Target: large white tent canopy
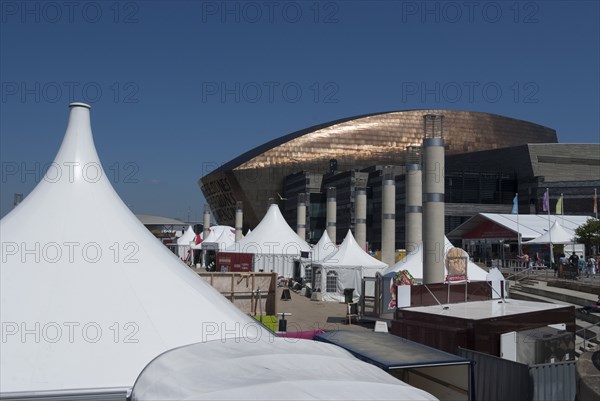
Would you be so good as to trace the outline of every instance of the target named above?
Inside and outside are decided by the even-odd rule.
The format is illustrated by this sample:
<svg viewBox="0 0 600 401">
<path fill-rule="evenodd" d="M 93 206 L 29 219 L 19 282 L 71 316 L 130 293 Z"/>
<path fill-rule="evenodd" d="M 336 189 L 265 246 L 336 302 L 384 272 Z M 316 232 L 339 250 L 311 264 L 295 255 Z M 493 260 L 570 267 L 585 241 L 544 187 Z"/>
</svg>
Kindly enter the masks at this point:
<svg viewBox="0 0 600 401">
<path fill-rule="evenodd" d="M 362 277 L 374 277 L 379 272 L 383 271 L 388 265 L 374 258 L 364 251 L 356 242 L 350 230 L 348 232 L 342 243 L 336 252 L 328 256 L 325 260 L 313 264 L 313 274 L 316 274 L 316 269 L 320 269 L 320 284 L 314 284 L 321 289 L 323 300 L 330 301 L 344 301 L 344 289 L 353 288 L 355 301 L 360 297 Z"/>
<path fill-rule="evenodd" d="M 72 166 L 71 174 L 46 176 L 22 203 L 0 221 L 0 232 L 3 244 L 3 258 L 0 270 L 0 319 L 4 338 L 0 345 L 0 399 L 17 394 L 21 399 L 77 397 L 83 399 L 106 389 L 131 388 L 143 369 L 139 384 L 151 385 L 153 391 L 143 393 L 141 398 L 166 399 L 228 398 L 259 399 L 269 396 L 280 399 L 319 398 L 319 393 L 327 395 L 346 394 L 354 387 L 354 394 L 367 399 L 390 399 L 396 396 L 405 399 L 434 399 L 427 394 L 413 388 L 336 348 L 325 349 L 315 342 L 307 341 L 297 345 L 287 339 L 273 339 L 271 333 L 241 311 L 183 264 L 144 227 L 114 191 L 101 166 L 91 133 L 89 105 L 72 104 L 67 130 L 61 147 L 54 161 L 54 166 Z M 154 365 L 164 372 L 181 372 L 179 376 L 152 375 Z M 303 360 L 296 380 L 296 361 L 302 354 L 314 356 Z M 301 390 L 304 383 L 314 383 L 314 395 L 307 389 Z M 148 364 L 161 354 L 174 349 L 154 362 L 166 361 L 168 366 L 158 363 Z M 147 373 L 157 381 L 149 383 L 142 380 Z M 366 378 L 364 387 L 355 384 L 361 378 Z M 282 390 L 273 395 L 271 384 Z M 288 384 L 294 391 L 283 391 Z M 189 348 L 181 346 L 202 343 Z"/>
<path fill-rule="evenodd" d="M 366 364 L 353 357 L 348 351 L 328 344 L 305 340 L 291 341 L 287 338 L 272 338 L 249 346 L 242 341 L 218 341 L 192 345 L 167 352 L 148 365 L 136 382 L 131 395 L 133 401 L 149 400 L 236 400 L 241 399 L 276 400 L 435 400 L 431 395 L 399 381 L 378 367 Z"/>
<path fill-rule="evenodd" d="M 470 239 L 469 234 L 475 227 L 485 221 L 491 222 L 507 229 L 515 233 L 520 233 L 522 241 L 525 241 L 537 238 L 547 232 L 554 222 L 559 221 L 561 226 L 565 231 L 573 236 L 576 229 L 587 222 L 589 216 L 566 215 L 524 214 L 506 214 L 480 213 L 465 222 L 455 229 L 448 233 L 448 238 L 457 238 Z"/>
<path fill-rule="evenodd" d="M 253 321 L 188 268 L 147 230 L 114 191 L 100 163 L 92 138 L 89 105 L 72 104 L 67 130 L 53 165 L 61 168 L 63 175 L 51 170 L 24 200 L 0 221 L 0 233 L 3 245 L 3 259 L 0 271 L 0 321 L 7 337 L 0 344 L 0 392 L 40 391 L 131 386 L 142 368 L 160 353 L 179 346 L 234 335 L 234 328 Z M 231 329 L 228 333 L 207 331 L 206 322 Z"/>
<path fill-rule="evenodd" d="M 292 277 L 293 273 L 294 262 L 300 259 L 301 253 L 310 251 L 310 246 L 292 230 L 283 217 L 277 205 L 272 204 L 263 218 L 253 231 L 240 240 L 225 249 L 227 252 L 248 253 L 254 253 L 254 270 L 257 271 L 261 270 L 267 272 L 273 271 L 282 276 L 288 277 Z"/>
</svg>

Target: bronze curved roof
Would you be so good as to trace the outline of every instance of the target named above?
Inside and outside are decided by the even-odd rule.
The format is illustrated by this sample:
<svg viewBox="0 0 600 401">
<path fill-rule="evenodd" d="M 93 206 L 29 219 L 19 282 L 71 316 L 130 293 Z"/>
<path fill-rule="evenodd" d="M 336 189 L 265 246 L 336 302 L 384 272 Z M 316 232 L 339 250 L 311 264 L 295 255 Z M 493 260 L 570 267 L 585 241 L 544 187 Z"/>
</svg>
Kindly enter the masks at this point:
<svg viewBox="0 0 600 401">
<path fill-rule="evenodd" d="M 526 121 L 488 113 L 453 110 L 434 110 L 430 109 L 384 112 L 350 117 L 314 126 L 274 139 L 244 153 L 201 178 L 199 184 L 219 224 L 233 224 L 235 201 L 243 201 L 245 218 L 249 224 L 257 223 L 267 207 L 267 199 L 282 193 L 284 176 L 303 170 L 318 173 L 327 173 L 330 159 L 338 159 L 338 170 L 360 169 L 374 165 L 388 164 L 401 165 L 405 163 L 405 155 L 407 146 L 420 146 L 424 135 L 423 118 L 424 114 L 444 114 L 444 137 L 447 155 L 502 148 L 531 143 L 557 143 L 556 130 Z"/>
</svg>

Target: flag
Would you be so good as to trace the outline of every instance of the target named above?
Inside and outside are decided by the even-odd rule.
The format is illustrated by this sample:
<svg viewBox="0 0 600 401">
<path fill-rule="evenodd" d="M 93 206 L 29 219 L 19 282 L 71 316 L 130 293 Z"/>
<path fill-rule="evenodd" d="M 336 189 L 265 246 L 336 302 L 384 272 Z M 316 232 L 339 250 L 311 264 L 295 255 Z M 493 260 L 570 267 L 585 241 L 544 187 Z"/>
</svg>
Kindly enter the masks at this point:
<svg viewBox="0 0 600 401">
<path fill-rule="evenodd" d="M 512 214 L 518 214 L 518 193 L 516 193 L 514 199 L 513 198 L 513 203 Z"/>
<path fill-rule="evenodd" d="M 544 192 L 543 201 L 543 210 L 544 212 L 548 212 L 549 210 L 549 202 L 548 191 L 546 191 Z"/>
<path fill-rule="evenodd" d="M 562 193 L 558 200 L 556 206 L 556 214 L 558 215 L 562 215 L 563 213 L 563 196 Z"/>
<path fill-rule="evenodd" d="M 595 189 L 594 195 L 593 212 L 593 213 L 597 214 L 598 212 L 597 196 L 597 192 Z"/>
</svg>

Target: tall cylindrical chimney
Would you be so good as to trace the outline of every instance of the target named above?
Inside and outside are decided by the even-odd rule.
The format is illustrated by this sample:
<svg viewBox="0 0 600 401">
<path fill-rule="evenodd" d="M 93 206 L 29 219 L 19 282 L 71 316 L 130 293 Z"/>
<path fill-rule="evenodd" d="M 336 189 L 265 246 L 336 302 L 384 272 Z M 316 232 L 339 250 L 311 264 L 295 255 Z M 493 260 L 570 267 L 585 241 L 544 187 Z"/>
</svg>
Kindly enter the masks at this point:
<svg viewBox="0 0 600 401">
<path fill-rule="evenodd" d="M 237 200 L 236 204 L 235 225 L 235 240 L 236 242 L 242 239 L 243 235 L 242 231 L 243 223 L 243 202 Z"/>
<path fill-rule="evenodd" d="M 395 183 L 393 171 L 391 166 L 386 166 L 383 171 L 382 194 L 382 224 L 381 247 L 382 262 L 383 262 L 391 266 L 395 263 Z"/>
<path fill-rule="evenodd" d="M 208 209 L 208 205 L 205 205 L 205 208 L 203 218 L 203 239 L 207 238 L 210 232 L 210 213 Z"/>
<path fill-rule="evenodd" d="M 305 240 L 306 236 L 306 195 L 303 193 L 298 194 L 297 213 L 297 234 L 301 239 Z"/>
<path fill-rule="evenodd" d="M 444 171 L 445 167 L 443 129 L 443 115 L 424 115 L 424 126 L 425 134 L 423 144 L 423 273 L 423 284 L 438 283 L 444 282 L 444 253 L 445 243 L 444 239 L 445 229 L 444 215 L 445 211 L 444 186 Z"/>
<path fill-rule="evenodd" d="M 405 246 L 407 254 L 411 254 L 416 252 L 422 241 L 422 192 L 423 194 L 422 183 L 421 146 L 408 146 L 407 151 L 406 178 L 406 223 L 405 234 L 406 242 Z"/>
<path fill-rule="evenodd" d="M 367 197 L 365 188 L 357 188 L 355 194 L 355 238 L 358 245 L 364 250 L 366 250 L 366 229 L 367 207 Z"/>
<path fill-rule="evenodd" d="M 326 218 L 326 228 L 328 235 L 333 243 L 336 244 L 336 225 L 337 219 L 336 215 L 337 211 L 336 188 L 334 187 L 328 187 L 327 190 L 327 195 Z"/>
</svg>

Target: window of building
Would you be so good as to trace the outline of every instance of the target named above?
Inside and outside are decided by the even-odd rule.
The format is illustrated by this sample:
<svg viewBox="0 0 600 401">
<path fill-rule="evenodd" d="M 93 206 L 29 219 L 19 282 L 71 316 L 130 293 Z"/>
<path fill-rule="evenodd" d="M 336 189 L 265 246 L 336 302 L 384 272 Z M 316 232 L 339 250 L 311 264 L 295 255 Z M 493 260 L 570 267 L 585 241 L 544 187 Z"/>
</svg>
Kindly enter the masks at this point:
<svg viewBox="0 0 600 401">
<path fill-rule="evenodd" d="M 306 283 L 311 283 L 312 277 L 312 267 L 305 267 L 305 276 L 304 278 Z"/>
<path fill-rule="evenodd" d="M 338 276 L 337 272 L 333 271 L 329 271 L 328 273 L 327 271 L 326 284 L 326 292 L 330 293 L 331 292 L 337 292 L 338 287 L 337 284 L 338 280 Z"/>
</svg>

